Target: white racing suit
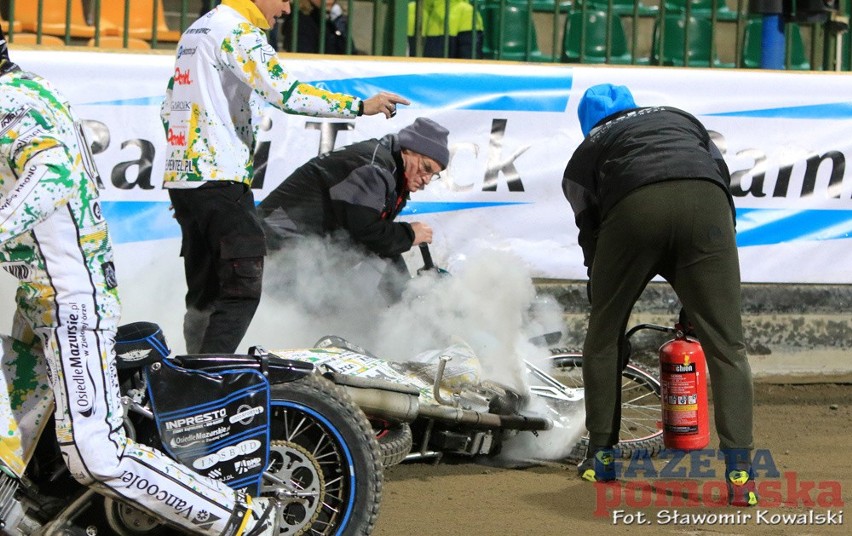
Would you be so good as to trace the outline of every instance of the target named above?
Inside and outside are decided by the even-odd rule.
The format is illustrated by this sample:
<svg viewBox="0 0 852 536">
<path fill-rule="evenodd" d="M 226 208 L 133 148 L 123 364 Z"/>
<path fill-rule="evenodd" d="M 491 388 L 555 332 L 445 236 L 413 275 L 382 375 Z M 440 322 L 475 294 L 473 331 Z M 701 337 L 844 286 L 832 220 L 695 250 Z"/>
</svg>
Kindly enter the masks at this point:
<svg viewBox="0 0 852 536">
<path fill-rule="evenodd" d="M 1 352 L 3 378 L 16 368 L 17 353 L 42 353 L 47 362 L 50 385 L 56 402 L 55 415 L 58 442 L 71 473 L 80 482 L 191 532 L 214 535 L 237 535 L 247 522 L 244 503 L 227 485 L 198 475 L 157 451 L 126 438 L 123 428 L 114 350 L 114 339 L 120 311 L 110 238 L 99 202 L 94 167 L 80 128 L 67 103 L 45 79 L 16 69 L 0 76 L 0 242 L 0 263 L 18 279 L 16 335 L 29 331 L 30 341 L 23 343 L 4 337 Z M 1 456 L 16 455 L 25 460 L 35 438 L 13 439 L 19 431 L 20 397 L 9 393 L 0 412 Z M 49 401 L 46 385 L 40 395 Z"/>
<path fill-rule="evenodd" d="M 269 44 L 264 30 L 270 26 L 260 9 L 249 0 L 225 0 L 185 30 L 177 47 L 174 73 L 169 82 L 161 111 L 167 139 L 163 187 L 169 190 L 175 217 L 182 229 L 182 254 L 187 285 L 184 333 L 188 353 L 229 353 L 235 351 L 246 332 L 260 301 L 266 248 L 261 223 L 257 217 L 251 185 L 253 180 L 255 141 L 264 105 L 268 104 L 288 113 L 322 117 L 354 118 L 359 115 L 364 101 L 353 96 L 332 92 L 301 82 L 285 68 L 275 50 Z"/>
</svg>

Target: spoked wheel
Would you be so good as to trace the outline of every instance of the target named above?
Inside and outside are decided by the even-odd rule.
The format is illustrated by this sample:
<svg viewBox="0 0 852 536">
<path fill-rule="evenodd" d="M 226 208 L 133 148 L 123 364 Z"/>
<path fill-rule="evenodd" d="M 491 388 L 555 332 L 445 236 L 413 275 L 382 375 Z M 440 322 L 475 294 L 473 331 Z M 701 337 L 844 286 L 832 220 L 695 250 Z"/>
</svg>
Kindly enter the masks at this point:
<svg viewBox="0 0 852 536">
<path fill-rule="evenodd" d="M 621 400 L 621 419 L 619 443 L 616 447 L 624 459 L 639 454 L 650 456 L 658 454 L 663 448 L 661 396 L 661 387 L 658 374 L 634 363 L 629 363 L 622 373 Z M 579 388 L 583 388 L 582 367 L 582 355 L 578 353 L 557 351 L 551 358 L 553 377 L 567 386 Z M 572 451 L 568 459 L 572 461 L 580 461 L 584 457 L 588 443 L 588 436 L 584 435 Z"/>
<path fill-rule="evenodd" d="M 276 497 L 283 506 L 279 522 L 279 535 L 365 535 L 371 533 L 376 520 L 381 494 L 383 470 L 379 448 L 369 423 L 363 413 L 342 389 L 322 377 L 311 375 L 293 382 L 272 386 L 270 463 L 266 472 L 274 478 L 263 478 L 262 495 Z"/>
</svg>

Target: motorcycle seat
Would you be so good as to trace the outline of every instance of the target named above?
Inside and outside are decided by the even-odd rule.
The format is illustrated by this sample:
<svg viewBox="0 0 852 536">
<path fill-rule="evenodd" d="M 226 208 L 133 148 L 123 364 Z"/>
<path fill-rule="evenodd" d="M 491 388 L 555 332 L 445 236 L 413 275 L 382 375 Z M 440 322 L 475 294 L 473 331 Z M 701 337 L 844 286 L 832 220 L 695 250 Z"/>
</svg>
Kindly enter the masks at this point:
<svg viewBox="0 0 852 536">
<path fill-rule="evenodd" d="M 161 360 L 169 356 L 170 351 L 164 335 L 160 327 L 156 323 L 140 321 L 120 326 L 117 330 L 115 343 L 116 365 L 119 370 L 123 370 L 141 367 Z"/>
</svg>

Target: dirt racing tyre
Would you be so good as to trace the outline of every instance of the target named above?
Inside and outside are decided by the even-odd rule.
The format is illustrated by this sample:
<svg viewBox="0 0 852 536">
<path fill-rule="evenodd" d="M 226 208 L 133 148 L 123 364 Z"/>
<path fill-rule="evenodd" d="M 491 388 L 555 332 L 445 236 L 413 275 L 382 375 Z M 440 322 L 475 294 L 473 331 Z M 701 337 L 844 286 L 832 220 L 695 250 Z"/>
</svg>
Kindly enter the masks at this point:
<svg viewBox="0 0 852 536">
<path fill-rule="evenodd" d="M 366 535 L 371 533 L 377 518 L 382 489 L 383 469 L 379 447 L 368 419 L 344 390 L 321 376 L 313 374 L 295 381 L 272 386 L 272 398 L 270 404 L 270 463 L 267 472 L 289 484 L 290 488 L 300 490 L 298 494 L 282 493 L 272 480 L 264 479 L 261 495 L 275 495 L 284 506 L 279 521 L 282 535 Z"/>
<path fill-rule="evenodd" d="M 621 374 L 622 380 L 621 394 L 622 400 L 619 444 L 615 447 L 623 459 L 638 455 L 654 456 L 664 449 L 662 427 L 661 386 L 658 373 L 635 363 L 629 363 Z M 583 387 L 582 370 L 582 353 L 551 349 L 552 376 L 568 387 L 576 388 Z M 567 459 L 570 462 L 579 462 L 584 458 L 588 444 L 588 436 L 584 435 L 572 450 Z"/>
<path fill-rule="evenodd" d="M 402 462 L 411 451 L 413 444 L 413 436 L 409 424 L 401 423 L 373 422 L 373 426 L 380 450 L 382 462 L 385 468 L 397 465 Z"/>
</svg>

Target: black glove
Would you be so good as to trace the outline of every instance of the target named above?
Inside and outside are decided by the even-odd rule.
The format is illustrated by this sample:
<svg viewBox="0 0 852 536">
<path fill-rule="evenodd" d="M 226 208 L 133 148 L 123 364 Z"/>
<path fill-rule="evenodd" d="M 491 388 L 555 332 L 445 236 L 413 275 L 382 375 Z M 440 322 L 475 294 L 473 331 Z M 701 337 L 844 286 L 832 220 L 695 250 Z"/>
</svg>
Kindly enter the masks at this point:
<svg viewBox="0 0 852 536">
<path fill-rule="evenodd" d="M 592 291 L 591 280 L 590 278 L 587 282 L 586 286 L 587 296 L 589 304 L 593 303 L 592 302 Z"/>
</svg>

